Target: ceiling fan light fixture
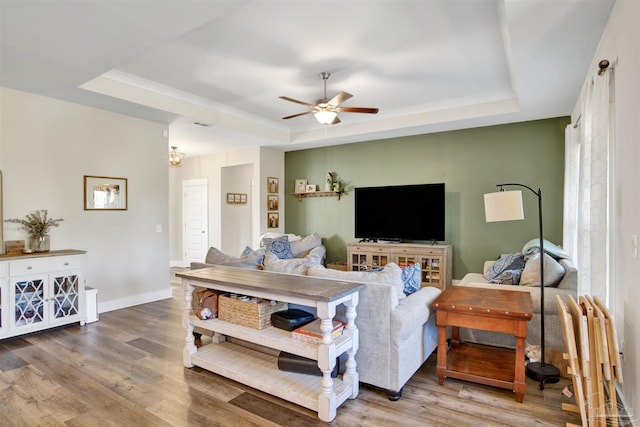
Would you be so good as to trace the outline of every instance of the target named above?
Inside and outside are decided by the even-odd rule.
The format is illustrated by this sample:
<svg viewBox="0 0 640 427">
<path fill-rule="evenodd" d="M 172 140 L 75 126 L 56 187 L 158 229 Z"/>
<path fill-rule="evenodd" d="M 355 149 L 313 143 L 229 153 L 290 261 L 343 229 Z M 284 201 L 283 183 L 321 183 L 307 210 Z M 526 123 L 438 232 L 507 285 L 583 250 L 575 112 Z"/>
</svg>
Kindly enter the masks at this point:
<svg viewBox="0 0 640 427">
<path fill-rule="evenodd" d="M 323 110 L 316 112 L 314 115 L 315 117 L 320 123 L 325 125 L 332 124 L 336 117 L 337 117 L 337 113 L 333 111 L 328 111 Z"/>
<path fill-rule="evenodd" d="M 170 146 L 171 149 L 169 153 L 169 165 L 172 167 L 181 167 L 185 156 L 186 155 L 182 152 L 177 151 L 177 146 Z"/>
</svg>

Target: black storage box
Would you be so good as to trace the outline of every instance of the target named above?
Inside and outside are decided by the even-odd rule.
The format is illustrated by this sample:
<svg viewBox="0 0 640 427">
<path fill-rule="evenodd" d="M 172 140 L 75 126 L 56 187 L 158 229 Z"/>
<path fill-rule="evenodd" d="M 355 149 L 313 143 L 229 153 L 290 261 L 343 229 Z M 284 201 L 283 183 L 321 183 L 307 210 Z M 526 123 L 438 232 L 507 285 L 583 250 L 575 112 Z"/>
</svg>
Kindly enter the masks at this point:
<svg viewBox="0 0 640 427">
<path fill-rule="evenodd" d="M 271 314 L 271 322 L 273 326 L 283 330 L 291 331 L 314 320 L 314 315 L 303 310 L 299 309 L 286 309 L 288 310 L 279 311 Z"/>
<path fill-rule="evenodd" d="M 278 356 L 278 370 L 317 376 L 322 376 L 322 372 L 317 365 L 317 361 L 293 354 L 285 352 L 280 352 Z M 336 363 L 330 377 L 335 378 L 338 374 L 343 375 L 346 369 L 345 365 L 347 358 L 347 353 L 344 353 L 336 358 Z"/>
</svg>

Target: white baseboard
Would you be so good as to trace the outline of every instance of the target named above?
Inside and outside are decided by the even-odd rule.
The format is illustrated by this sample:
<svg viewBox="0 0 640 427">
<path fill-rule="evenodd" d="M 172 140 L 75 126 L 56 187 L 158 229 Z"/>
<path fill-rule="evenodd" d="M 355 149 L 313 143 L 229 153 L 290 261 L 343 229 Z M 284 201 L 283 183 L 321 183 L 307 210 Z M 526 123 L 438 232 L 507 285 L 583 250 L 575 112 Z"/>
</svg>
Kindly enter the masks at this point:
<svg viewBox="0 0 640 427">
<path fill-rule="evenodd" d="M 172 298 L 172 291 L 170 287 L 159 291 L 136 295 L 98 303 L 98 312 L 101 313 L 107 312 L 146 303 Z"/>
</svg>

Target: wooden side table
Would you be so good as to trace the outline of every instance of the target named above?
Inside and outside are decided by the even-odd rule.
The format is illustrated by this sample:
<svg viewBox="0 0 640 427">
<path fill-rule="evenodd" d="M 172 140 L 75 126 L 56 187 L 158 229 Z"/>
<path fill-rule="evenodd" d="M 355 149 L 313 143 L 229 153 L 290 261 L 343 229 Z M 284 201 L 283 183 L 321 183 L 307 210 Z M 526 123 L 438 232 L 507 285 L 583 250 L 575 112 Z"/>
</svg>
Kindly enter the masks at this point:
<svg viewBox="0 0 640 427">
<path fill-rule="evenodd" d="M 461 286 L 453 286 L 446 289 L 432 304 L 432 308 L 436 310 L 436 324 L 438 328 L 438 347 L 436 372 L 440 386 L 444 384 L 445 376 L 513 390 L 516 396 L 516 401 L 522 403 L 526 388 L 525 378 L 524 351 L 527 328 L 527 322 L 532 318 L 530 293 L 525 292 L 489 289 Z M 515 356 L 513 350 L 476 344 L 459 342 L 459 327 L 513 334 L 516 338 Z M 447 327 L 451 327 L 451 348 L 448 352 L 446 339 Z"/>
</svg>

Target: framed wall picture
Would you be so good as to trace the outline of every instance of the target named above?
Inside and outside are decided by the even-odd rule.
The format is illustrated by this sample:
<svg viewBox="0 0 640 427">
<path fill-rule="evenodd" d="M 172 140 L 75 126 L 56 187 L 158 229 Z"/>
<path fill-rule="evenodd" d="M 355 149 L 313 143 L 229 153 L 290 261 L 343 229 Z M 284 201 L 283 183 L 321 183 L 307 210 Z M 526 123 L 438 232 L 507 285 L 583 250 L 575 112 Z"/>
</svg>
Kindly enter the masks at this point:
<svg viewBox="0 0 640 427">
<path fill-rule="evenodd" d="M 227 204 L 231 204 L 235 203 L 235 198 L 234 193 L 227 193 Z"/>
<path fill-rule="evenodd" d="M 295 193 L 304 193 L 306 192 L 307 180 L 308 179 L 296 179 L 295 182 Z"/>
<path fill-rule="evenodd" d="M 122 178 L 95 176 L 84 176 L 84 210 L 128 210 L 128 182 L 127 178 Z"/>
<path fill-rule="evenodd" d="M 279 196 L 277 195 L 268 195 L 267 198 L 267 210 L 274 211 L 278 211 L 279 209 Z"/>
<path fill-rule="evenodd" d="M 316 185 L 308 184 L 306 186 L 306 192 L 308 193 L 312 192 L 316 192 Z"/>
<path fill-rule="evenodd" d="M 269 212 L 267 215 L 267 228 L 279 228 L 279 213 L 275 212 Z"/>
<path fill-rule="evenodd" d="M 240 193 L 240 203 L 242 204 L 246 204 L 247 202 L 247 194 L 242 193 L 241 195 Z"/>
<path fill-rule="evenodd" d="M 275 177 L 268 177 L 267 180 L 267 193 L 278 193 L 279 191 L 279 179 Z"/>
</svg>

